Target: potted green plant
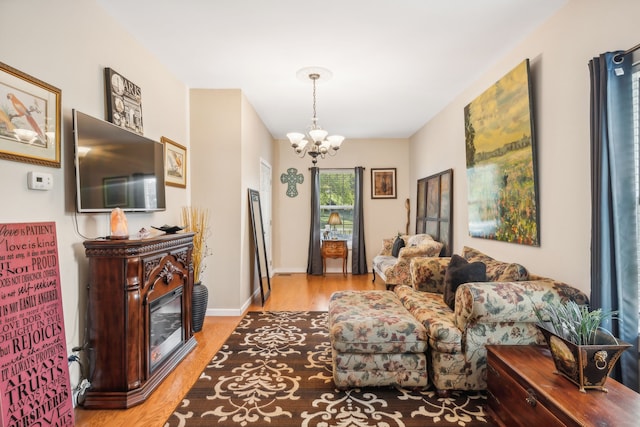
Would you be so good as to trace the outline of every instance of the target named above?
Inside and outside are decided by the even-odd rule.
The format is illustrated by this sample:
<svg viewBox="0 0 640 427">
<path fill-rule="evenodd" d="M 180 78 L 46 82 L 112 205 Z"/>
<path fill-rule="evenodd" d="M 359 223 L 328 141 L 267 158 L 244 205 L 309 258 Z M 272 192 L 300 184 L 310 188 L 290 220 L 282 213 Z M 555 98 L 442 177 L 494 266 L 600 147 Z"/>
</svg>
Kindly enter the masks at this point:
<svg viewBox="0 0 640 427">
<path fill-rule="evenodd" d="M 205 258 L 210 255 L 207 239 L 210 233 L 209 224 L 209 210 L 198 207 L 188 206 L 182 208 L 182 223 L 184 227 L 184 231 L 195 233 L 193 239 L 192 261 L 194 272 L 194 284 L 192 296 L 192 324 L 194 332 L 199 332 L 202 328 L 208 300 L 208 288 L 201 281 L 201 276 L 206 267 Z"/>
<path fill-rule="evenodd" d="M 587 306 L 580 305 L 572 301 L 562 303 L 550 303 L 541 308 L 534 306 L 535 313 L 539 321 L 538 327 L 545 338 L 550 350 L 557 372 L 561 374 L 579 386 L 581 392 L 588 388 L 592 388 L 607 392 L 604 386 L 609 374 L 622 353 L 631 345 L 615 338 L 612 334 L 601 327 L 603 321 L 614 318 L 618 312 L 598 309 L 590 311 Z"/>
</svg>

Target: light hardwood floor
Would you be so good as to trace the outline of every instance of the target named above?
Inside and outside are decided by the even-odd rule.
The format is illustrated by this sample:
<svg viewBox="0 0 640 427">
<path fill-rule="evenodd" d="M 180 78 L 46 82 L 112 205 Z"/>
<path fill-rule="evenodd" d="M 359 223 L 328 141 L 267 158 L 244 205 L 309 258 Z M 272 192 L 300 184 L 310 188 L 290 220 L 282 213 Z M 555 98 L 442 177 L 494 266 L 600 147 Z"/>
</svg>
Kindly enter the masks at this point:
<svg viewBox="0 0 640 427">
<path fill-rule="evenodd" d="M 86 426 L 97 427 L 104 426 L 149 427 L 162 426 L 177 405 L 196 380 L 201 372 L 238 324 L 242 316 L 231 317 L 206 317 L 202 331 L 195 334 L 198 345 L 160 385 L 144 403 L 125 410 L 87 410 L 80 407 L 75 410 L 76 426 Z M 356 275 L 328 274 L 324 276 L 308 276 L 304 274 L 293 274 L 289 275 L 276 275 L 272 280 L 272 294 L 263 307 L 259 298 L 253 302 L 247 311 L 285 311 L 290 310 L 327 311 L 330 294 L 336 291 L 350 289 L 360 290 L 367 289 L 384 289 L 382 282 L 372 283 L 372 274 Z"/>
</svg>

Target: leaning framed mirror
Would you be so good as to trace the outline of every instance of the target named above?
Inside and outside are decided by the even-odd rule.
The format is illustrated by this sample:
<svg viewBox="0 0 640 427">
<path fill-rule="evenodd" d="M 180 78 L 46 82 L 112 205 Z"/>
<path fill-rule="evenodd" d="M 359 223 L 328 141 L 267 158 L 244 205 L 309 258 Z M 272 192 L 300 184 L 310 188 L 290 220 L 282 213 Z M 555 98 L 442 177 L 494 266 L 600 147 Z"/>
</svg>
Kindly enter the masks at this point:
<svg viewBox="0 0 640 427">
<path fill-rule="evenodd" d="M 265 241 L 264 236 L 264 230 L 260 199 L 260 195 L 258 191 L 249 188 L 249 203 L 251 222 L 253 231 L 255 254 L 255 262 L 252 264 L 257 267 L 254 271 L 254 277 L 258 278 L 262 301 L 263 306 L 269 297 L 271 292 L 270 279 Z"/>
</svg>

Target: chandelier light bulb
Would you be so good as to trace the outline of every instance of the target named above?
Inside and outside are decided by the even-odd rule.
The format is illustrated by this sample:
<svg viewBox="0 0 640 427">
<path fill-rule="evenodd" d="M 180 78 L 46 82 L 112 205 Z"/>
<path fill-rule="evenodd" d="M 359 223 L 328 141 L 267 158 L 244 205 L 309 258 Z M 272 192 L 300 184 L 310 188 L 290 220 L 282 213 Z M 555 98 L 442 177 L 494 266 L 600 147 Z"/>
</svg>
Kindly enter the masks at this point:
<svg viewBox="0 0 640 427">
<path fill-rule="evenodd" d="M 331 145 L 332 148 L 336 150 L 340 148 L 341 145 L 345 138 L 343 136 L 339 135 L 332 135 L 327 137 L 327 139 Z"/>
<path fill-rule="evenodd" d="M 309 131 L 309 135 L 314 142 L 318 145 L 323 142 L 326 137 L 328 134 L 328 132 L 321 129 L 315 129 Z"/>
<path fill-rule="evenodd" d="M 291 145 L 295 148 L 299 146 L 302 140 L 304 139 L 305 135 L 301 133 L 291 132 L 286 135 L 290 141 Z"/>
</svg>

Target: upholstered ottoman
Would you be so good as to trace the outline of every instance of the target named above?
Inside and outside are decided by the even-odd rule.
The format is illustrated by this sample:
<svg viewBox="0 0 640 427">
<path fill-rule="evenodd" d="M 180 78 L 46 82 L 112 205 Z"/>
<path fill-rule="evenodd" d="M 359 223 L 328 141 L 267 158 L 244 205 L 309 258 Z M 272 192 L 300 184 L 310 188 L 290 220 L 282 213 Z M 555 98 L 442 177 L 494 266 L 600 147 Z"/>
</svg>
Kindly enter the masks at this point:
<svg viewBox="0 0 640 427">
<path fill-rule="evenodd" d="M 420 323 L 405 309 L 393 291 L 337 291 L 330 297 L 328 316 L 329 335 L 332 349 L 333 377 L 335 385 L 339 388 L 398 385 L 405 387 L 424 387 L 428 385 L 426 350 L 427 346 L 427 335 L 425 327 Z"/>
</svg>

